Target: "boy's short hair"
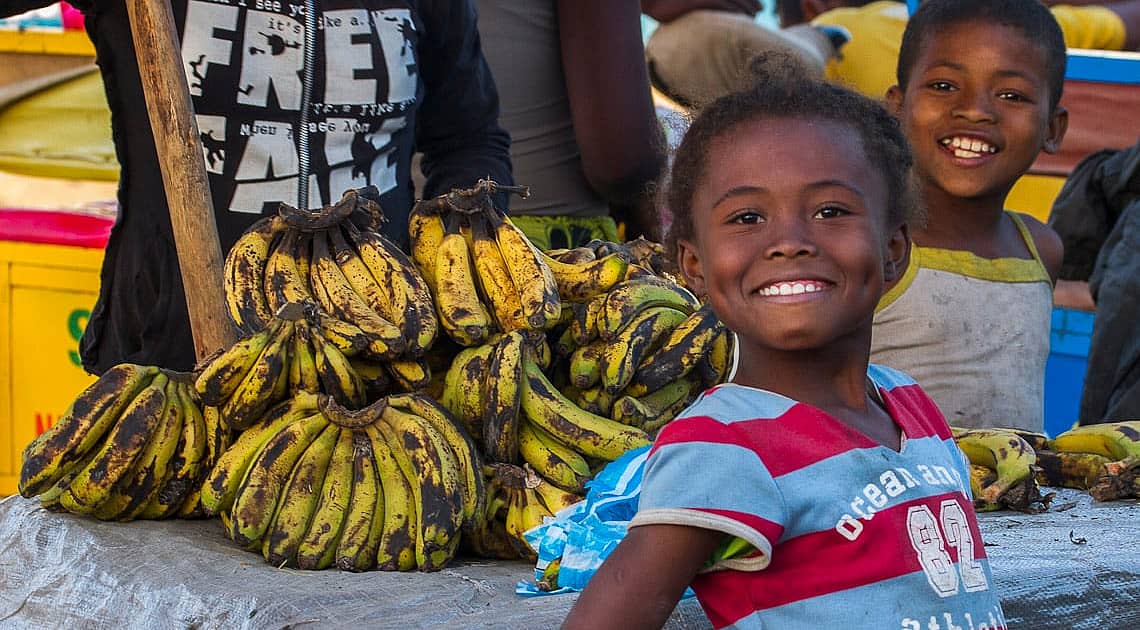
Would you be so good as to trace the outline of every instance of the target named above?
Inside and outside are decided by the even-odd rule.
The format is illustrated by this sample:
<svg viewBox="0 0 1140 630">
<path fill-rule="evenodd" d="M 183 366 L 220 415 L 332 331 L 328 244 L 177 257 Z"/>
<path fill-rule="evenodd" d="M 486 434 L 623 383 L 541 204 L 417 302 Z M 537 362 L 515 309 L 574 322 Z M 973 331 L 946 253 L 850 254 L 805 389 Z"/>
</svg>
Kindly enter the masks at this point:
<svg viewBox="0 0 1140 630">
<path fill-rule="evenodd" d="M 1062 95 L 1067 58 L 1063 34 L 1051 11 L 1037 0 L 925 0 L 910 17 L 904 32 L 899 54 L 896 75 L 899 87 L 905 90 L 910 79 L 910 73 L 928 36 L 950 25 L 971 21 L 984 21 L 1014 28 L 1021 32 L 1027 41 L 1036 43 L 1045 54 L 1047 81 L 1050 92 L 1050 112 L 1056 108 Z"/>
</svg>

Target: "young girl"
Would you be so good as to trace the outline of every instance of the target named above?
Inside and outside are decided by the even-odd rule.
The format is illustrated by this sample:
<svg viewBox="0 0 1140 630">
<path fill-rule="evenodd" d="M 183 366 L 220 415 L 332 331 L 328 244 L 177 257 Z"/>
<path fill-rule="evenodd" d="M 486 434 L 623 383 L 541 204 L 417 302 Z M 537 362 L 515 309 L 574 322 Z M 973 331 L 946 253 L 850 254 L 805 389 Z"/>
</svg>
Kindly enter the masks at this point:
<svg viewBox="0 0 1140 630">
<path fill-rule="evenodd" d="M 738 368 L 732 382 L 710 389 L 659 434 L 647 460 L 639 507 L 626 537 L 593 577 L 566 619 L 566 628 L 660 628 L 690 584 L 713 626 L 761 628 L 997 628 L 1005 626 L 969 496 L 965 463 L 935 405 L 912 380 L 897 371 L 868 364 L 873 313 L 887 282 L 894 280 L 909 243 L 905 225 L 915 205 L 907 174 L 912 159 L 895 120 L 874 102 L 836 86 L 807 80 L 786 70 L 761 79 L 754 89 L 717 99 L 694 121 L 675 157 L 670 198 L 681 271 L 692 288 L 706 298 L 739 339 Z"/>
<path fill-rule="evenodd" d="M 908 22 L 899 57 L 898 82 L 887 95 L 914 150 L 916 170 L 928 212 L 927 224 L 912 231 L 914 242 L 902 279 L 885 296 L 875 319 L 872 360 L 906 371 L 931 395 L 950 424 L 965 427 L 1001 426 L 1043 431 L 1045 367 L 1048 356 L 1053 283 L 1061 266 L 1062 246 L 1058 234 L 1034 218 L 1005 210 L 1006 195 L 1042 151 L 1056 152 L 1066 129 L 1067 113 L 1059 106 L 1067 58 L 1061 32 L 1050 11 L 1035 0 L 930 0 L 923 3 Z"/>
</svg>

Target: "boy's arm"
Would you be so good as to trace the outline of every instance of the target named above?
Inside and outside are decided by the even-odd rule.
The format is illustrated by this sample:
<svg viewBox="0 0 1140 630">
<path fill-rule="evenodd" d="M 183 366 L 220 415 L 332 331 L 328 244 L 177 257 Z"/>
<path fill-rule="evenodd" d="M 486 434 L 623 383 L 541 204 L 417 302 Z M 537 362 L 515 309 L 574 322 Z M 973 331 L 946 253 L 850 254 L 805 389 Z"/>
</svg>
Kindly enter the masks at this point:
<svg viewBox="0 0 1140 630">
<path fill-rule="evenodd" d="M 1021 218 L 1033 239 L 1035 247 L 1052 281 L 1055 285 L 1061 268 L 1063 255 L 1063 244 L 1057 232 L 1031 215 L 1019 213 Z"/>
<path fill-rule="evenodd" d="M 590 580 L 570 612 L 562 627 L 569 630 L 577 629 L 596 630 L 607 628 L 625 630 L 661 628 L 670 616 L 685 590 L 724 537 L 724 533 L 696 527 L 673 525 L 644 525 L 630 528 L 627 534 Z"/>
</svg>

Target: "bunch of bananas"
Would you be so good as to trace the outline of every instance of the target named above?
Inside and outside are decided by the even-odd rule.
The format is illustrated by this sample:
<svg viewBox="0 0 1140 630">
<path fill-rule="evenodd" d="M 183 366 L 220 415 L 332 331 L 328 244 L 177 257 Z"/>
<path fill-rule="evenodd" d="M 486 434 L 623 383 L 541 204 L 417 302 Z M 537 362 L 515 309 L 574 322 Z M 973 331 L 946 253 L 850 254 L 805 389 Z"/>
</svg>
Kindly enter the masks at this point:
<svg viewBox="0 0 1140 630">
<path fill-rule="evenodd" d="M 532 562 L 537 559 L 537 553 L 525 539 L 524 533 L 542 524 L 561 510 L 580 501 L 582 497 L 558 488 L 541 477 L 526 463 L 522 467 L 503 463 L 490 463 L 483 469 L 487 482 L 487 503 L 483 527 L 473 537 L 474 543 L 468 543 L 479 555 L 509 559 L 523 558 Z"/>
<path fill-rule="evenodd" d="M 1006 508 L 1031 513 L 1045 511 L 1052 498 L 1052 494 L 1042 496 L 1036 478 L 1036 454 L 1033 443 L 1039 443 L 1044 436 L 1006 429 L 974 429 L 952 428 L 954 439 L 960 450 L 965 454 L 971 465 L 970 483 L 975 507 L 978 511 L 992 511 Z"/>
<path fill-rule="evenodd" d="M 43 506 L 91 516 L 103 520 L 159 519 L 174 516 L 186 517 L 200 515 L 199 496 L 201 481 L 227 444 L 228 434 L 216 413 L 203 413 L 188 375 L 136 364 L 120 364 L 111 368 L 79 395 L 59 421 L 24 448 L 18 491 L 25 497 L 39 496 Z"/>
<path fill-rule="evenodd" d="M 383 570 L 440 570 L 455 554 L 463 529 L 472 530 L 485 513 L 482 462 L 471 440 L 445 409 L 422 394 L 408 393 L 387 396 L 360 410 L 347 410 L 330 397 L 302 391 L 269 411 L 258 423 L 243 431 L 217 462 L 203 486 L 200 500 L 208 513 L 220 515 L 230 538 L 245 549 L 260 553 L 273 565 L 317 570 L 333 566 L 346 571 Z"/>
<path fill-rule="evenodd" d="M 221 417 L 231 429 L 242 430 L 256 422 L 271 406 L 288 398 L 297 391 L 328 394 L 342 404 L 355 408 L 363 406 L 367 401 L 370 385 L 386 391 L 387 380 L 383 372 L 369 371 L 370 363 L 353 363 L 350 358 L 358 353 L 365 340 L 340 320 L 320 314 L 310 305 L 287 303 L 271 316 L 266 327 L 245 336 L 204 363 L 197 373 L 194 386 L 203 404 L 218 408 Z"/>
<path fill-rule="evenodd" d="M 388 362 L 419 358 L 430 348 L 438 330 L 435 307 L 425 281 L 408 257 L 391 241 L 372 229 L 361 229 L 350 218 L 363 207 L 369 208 L 370 217 L 379 213 L 379 207 L 349 190 L 338 204 L 315 211 L 304 211 L 282 204 L 278 215 L 255 222 L 237 241 L 225 260 L 224 283 L 227 310 L 233 322 L 247 334 L 267 328 L 277 310 L 285 304 L 315 302 L 330 321 L 339 321 L 340 334 L 351 336 L 363 355 Z"/>
<path fill-rule="evenodd" d="M 544 331 L 560 321 L 563 302 L 588 299 L 622 281 L 630 268 L 630 257 L 625 251 L 586 261 L 563 262 L 540 251 L 510 219 L 491 202 L 492 196 L 499 191 L 525 193 L 525 187 L 503 186 L 484 179 L 475 188 L 457 191 L 416 204 L 409 218 L 412 258 L 431 288 L 442 330 L 460 345 L 470 347 L 487 343 L 495 334 L 520 330 Z"/>
<path fill-rule="evenodd" d="M 1140 497 L 1140 421 L 1119 421 L 1100 424 L 1079 426 L 1063 433 L 1048 441 L 1048 451 L 1039 451 L 1038 456 L 1044 481 L 1051 485 L 1087 490 L 1098 501 Z"/>
</svg>

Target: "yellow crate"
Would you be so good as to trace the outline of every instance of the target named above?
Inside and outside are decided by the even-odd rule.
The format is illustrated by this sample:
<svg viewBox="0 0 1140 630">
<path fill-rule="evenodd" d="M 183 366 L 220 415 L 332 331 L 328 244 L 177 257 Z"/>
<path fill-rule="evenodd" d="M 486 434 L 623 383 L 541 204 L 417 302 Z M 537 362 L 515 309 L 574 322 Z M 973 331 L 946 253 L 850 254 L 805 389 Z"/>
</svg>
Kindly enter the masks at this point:
<svg viewBox="0 0 1140 630">
<path fill-rule="evenodd" d="M 37 435 L 54 423 L 82 390 L 95 380 L 81 368 L 78 353 L 78 341 L 97 296 L 103 250 L 67 246 L 0 241 L 0 496 L 16 493 L 23 447 Z"/>
</svg>

